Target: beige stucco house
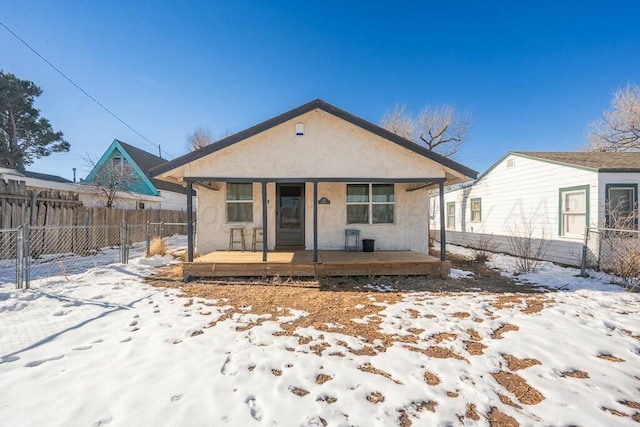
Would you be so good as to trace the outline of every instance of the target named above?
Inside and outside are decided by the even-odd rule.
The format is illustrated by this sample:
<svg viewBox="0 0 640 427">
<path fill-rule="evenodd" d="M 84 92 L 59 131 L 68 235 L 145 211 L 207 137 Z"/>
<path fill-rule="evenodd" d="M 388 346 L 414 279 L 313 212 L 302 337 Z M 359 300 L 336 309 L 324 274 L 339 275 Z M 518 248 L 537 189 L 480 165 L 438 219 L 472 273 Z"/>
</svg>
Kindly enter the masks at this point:
<svg viewBox="0 0 640 427">
<path fill-rule="evenodd" d="M 188 255 L 190 262 L 196 249 L 199 254 L 228 249 L 231 228 L 242 228 L 249 246 L 254 227 L 261 227 L 264 234 L 263 261 L 267 261 L 267 252 L 282 249 L 312 250 L 314 263 L 318 260 L 318 250 L 345 250 L 345 229 L 358 229 L 360 239 L 375 239 L 375 251 L 409 251 L 426 254 L 428 249 L 429 215 L 427 189 L 469 180 L 477 176 L 476 172 L 466 167 L 321 100 L 315 100 L 153 169 L 152 173 L 155 178 L 197 189 L 197 229 L 194 242 L 190 239 Z"/>
</svg>

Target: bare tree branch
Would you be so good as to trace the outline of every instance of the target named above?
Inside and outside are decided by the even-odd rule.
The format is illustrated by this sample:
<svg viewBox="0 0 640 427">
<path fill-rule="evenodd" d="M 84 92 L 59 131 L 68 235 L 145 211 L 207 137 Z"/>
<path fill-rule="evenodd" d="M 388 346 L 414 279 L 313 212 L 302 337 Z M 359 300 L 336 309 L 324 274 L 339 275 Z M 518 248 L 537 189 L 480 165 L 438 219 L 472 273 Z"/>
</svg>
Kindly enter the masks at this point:
<svg viewBox="0 0 640 427">
<path fill-rule="evenodd" d="M 118 192 L 126 191 L 130 185 L 136 182 L 137 177 L 132 166 L 127 163 L 121 158 L 114 158 L 101 166 L 92 179 L 91 183 L 97 186 L 104 197 L 105 201 L 105 207 L 109 208 L 113 207 Z M 90 158 L 85 158 L 85 162 L 93 168 L 97 167 L 97 162 Z"/>
<path fill-rule="evenodd" d="M 213 134 L 209 128 L 200 126 L 195 129 L 192 133 L 187 136 L 187 146 L 189 151 L 194 151 L 200 149 L 209 145 L 215 141 Z"/>
<path fill-rule="evenodd" d="M 457 114 L 454 108 L 450 106 L 446 106 L 431 108 L 426 108 L 414 119 L 406 110 L 405 106 L 396 105 L 392 111 L 385 113 L 381 121 L 381 126 L 405 138 L 425 145 L 428 149 L 436 152 L 446 157 L 453 157 L 465 141 L 472 126 L 472 120 L 466 115 Z"/>
<path fill-rule="evenodd" d="M 587 143 L 583 151 L 600 151 L 607 152 L 636 151 L 640 150 L 640 86 L 629 85 L 624 88 L 617 88 L 611 103 L 613 108 L 604 112 L 602 118 L 592 123 L 586 137 Z"/>
</svg>

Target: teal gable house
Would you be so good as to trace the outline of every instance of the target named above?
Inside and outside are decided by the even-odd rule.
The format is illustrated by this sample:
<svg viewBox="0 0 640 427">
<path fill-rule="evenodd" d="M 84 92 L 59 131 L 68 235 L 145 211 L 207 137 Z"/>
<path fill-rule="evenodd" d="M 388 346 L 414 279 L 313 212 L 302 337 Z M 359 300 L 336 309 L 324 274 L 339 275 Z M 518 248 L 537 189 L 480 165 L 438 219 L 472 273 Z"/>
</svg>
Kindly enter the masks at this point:
<svg viewBox="0 0 640 427">
<path fill-rule="evenodd" d="M 121 141 L 115 138 L 114 140 L 98 161 L 84 181 L 86 184 L 104 187 L 113 187 L 117 190 L 113 205 L 118 207 L 140 209 L 151 208 L 173 210 L 186 210 L 186 190 L 183 186 L 151 178 L 149 174 L 149 169 L 165 164 L 167 160 Z M 132 195 L 136 196 L 137 201 L 136 206 L 123 206 L 123 193 L 127 194 L 129 201 Z"/>
</svg>

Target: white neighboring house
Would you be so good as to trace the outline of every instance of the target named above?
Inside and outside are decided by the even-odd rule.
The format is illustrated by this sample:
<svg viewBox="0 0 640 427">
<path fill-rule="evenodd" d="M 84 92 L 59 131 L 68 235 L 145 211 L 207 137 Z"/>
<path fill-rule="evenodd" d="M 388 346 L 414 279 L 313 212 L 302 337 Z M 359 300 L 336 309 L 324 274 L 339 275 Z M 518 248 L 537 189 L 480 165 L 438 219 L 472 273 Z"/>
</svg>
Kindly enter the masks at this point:
<svg viewBox="0 0 640 427">
<path fill-rule="evenodd" d="M 445 193 L 446 242 L 473 247 L 485 235 L 493 235 L 492 239 L 498 251 L 509 252 L 507 236 L 531 224 L 534 232 L 533 237 L 552 240 L 544 259 L 570 265 L 579 265 L 586 226 L 605 226 L 608 220 L 605 206 L 617 206 L 617 213 L 638 214 L 638 187 L 640 183 L 640 152 L 609 153 L 595 152 L 509 152 L 474 181 Z M 431 196 L 431 229 L 439 229 L 439 199 Z"/>
<path fill-rule="evenodd" d="M 105 203 L 103 194 L 101 189 L 96 186 L 82 183 L 76 183 L 58 176 L 28 171 L 22 172 L 12 169 L 0 168 L 0 179 L 4 180 L 5 182 L 9 180 L 25 182 L 26 190 L 45 191 L 49 190 L 79 193 L 79 199 L 85 207 L 104 207 Z M 142 206 L 148 209 L 184 210 L 185 204 L 177 205 L 178 209 L 170 209 L 164 198 L 160 196 L 145 195 L 128 192 L 118 192 L 115 199 L 114 208 L 127 209 L 137 209 Z"/>
</svg>

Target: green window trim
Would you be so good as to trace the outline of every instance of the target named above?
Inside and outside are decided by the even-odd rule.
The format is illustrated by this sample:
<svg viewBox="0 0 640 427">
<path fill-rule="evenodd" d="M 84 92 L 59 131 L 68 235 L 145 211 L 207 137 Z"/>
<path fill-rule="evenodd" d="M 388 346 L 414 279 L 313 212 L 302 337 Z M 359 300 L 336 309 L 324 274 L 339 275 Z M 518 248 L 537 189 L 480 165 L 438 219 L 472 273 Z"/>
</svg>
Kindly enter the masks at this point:
<svg viewBox="0 0 640 427">
<path fill-rule="evenodd" d="M 455 229 L 455 202 L 447 202 L 446 207 L 446 220 L 447 218 L 446 227 L 448 229 Z"/>
<path fill-rule="evenodd" d="M 564 231 L 564 214 L 563 207 L 564 195 L 568 193 L 584 191 L 585 193 L 585 228 L 589 225 L 590 217 L 590 185 L 583 185 L 581 186 L 567 187 L 563 188 L 559 188 L 558 205 L 558 235 L 561 237 L 566 237 L 570 238 L 573 236 L 566 236 L 566 233 Z M 584 232 L 581 234 L 584 235 Z"/>
<path fill-rule="evenodd" d="M 608 206 L 610 197 L 609 195 L 610 189 L 621 189 L 628 188 L 633 190 L 633 195 L 634 199 L 631 204 L 633 209 L 635 209 L 636 215 L 634 222 L 635 227 L 638 228 L 638 208 L 640 204 L 638 201 L 638 184 L 634 183 L 611 183 L 605 185 L 605 217 L 606 225 L 609 226 L 610 224 L 610 216 Z"/>
<path fill-rule="evenodd" d="M 482 207 L 481 198 L 477 197 L 479 198 L 472 198 L 470 201 L 470 222 L 474 223 L 478 223 L 482 222 Z M 474 203 L 478 203 L 478 218 L 474 220 Z"/>
</svg>

